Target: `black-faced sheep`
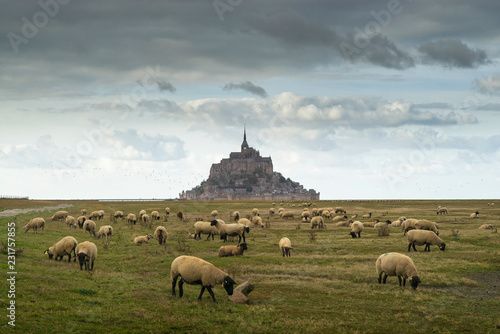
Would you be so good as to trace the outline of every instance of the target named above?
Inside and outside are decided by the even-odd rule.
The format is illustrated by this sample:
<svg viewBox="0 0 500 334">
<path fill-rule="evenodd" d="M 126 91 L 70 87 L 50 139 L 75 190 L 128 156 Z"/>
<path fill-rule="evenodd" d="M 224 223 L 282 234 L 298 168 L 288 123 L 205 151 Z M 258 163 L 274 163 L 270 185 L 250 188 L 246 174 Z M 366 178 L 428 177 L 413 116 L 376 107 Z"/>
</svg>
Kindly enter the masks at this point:
<svg viewBox="0 0 500 334">
<path fill-rule="evenodd" d="M 471 214 L 470 213 L 470 218 L 478 218 L 479 216 L 479 212 L 477 211 L 475 212 Z"/>
<path fill-rule="evenodd" d="M 100 239 L 100 237 L 104 236 L 106 237 L 106 241 L 108 241 L 108 236 L 110 239 L 113 233 L 113 227 L 109 225 L 104 225 L 103 227 L 102 225 L 96 234 L 96 238 L 99 239 Z"/>
<path fill-rule="evenodd" d="M 343 214 L 345 215 L 347 213 L 345 209 L 342 207 L 335 207 L 334 211 L 336 215 L 337 214 Z"/>
<path fill-rule="evenodd" d="M 57 220 L 65 220 L 68 215 L 68 212 L 66 211 L 57 211 L 52 217 L 51 219 L 52 221 Z"/>
<path fill-rule="evenodd" d="M 219 235 L 219 231 L 216 227 L 211 225 L 211 222 L 199 221 L 194 224 L 195 233 L 193 234 L 195 235 L 194 239 L 196 240 L 196 238 L 201 239 L 201 234 L 206 234 L 208 235 L 206 240 L 208 240 L 212 235 L 212 240 L 214 240 L 214 235 Z"/>
<path fill-rule="evenodd" d="M 437 215 L 441 215 L 449 213 L 448 212 L 446 207 L 443 207 L 439 206 L 437 211 Z"/>
<path fill-rule="evenodd" d="M 166 228 L 162 226 L 158 226 L 155 231 L 154 234 L 155 239 L 158 241 L 159 245 L 166 245 L 166 241 L 168 237 L 168 234 Z"/>
<path fill-rule="evenodd" d="M 284 219 L 294 219 L 294 212 L 292 211 L 284 211 L 280 213 L 280 217 Z"/>
<path fill-rule="evenodd" d="M 190 285 L 202 285 L 201 291 L 198 300 L 201 300 L 203 294 L 206 288 L 207 289 L 215 303 L 216 301 L 212 288 L 219 284 L 223 286 L 229 296 L 233 295 L 233 288 L 235 281 L 226 273 L 205 260 L 192 256 L 179 256 L 172 262 L 171 267 L 172 291 L 172 295 L 176 296 L 175 289 L 176 283 L 179 277 L 181 278 L 179 282 L 179 297 L 183 297 L 183 284 L 186 283 Z"/>
<path fill-rule="evenodd" d="M 480 226 L 479 225 L 479 229 L 489 229 L 493 230 L 493 228 L 494 228 L 492 224 L 484 224 Z"/>
<path fill-rule="evenodd" d="M 252 211 L 252 215 L 254 216 L 258 216 L 259 214 L 259 209 L 257 208 L 253 208 Z"/>
<path fill-rule="evenodd" d="M 332 222 L 335 223 L 337 223 L 343 221 L 348 221 L 348 217 L 345 215 L 341 215 L 343 216 L 336 216 L 332 218 Z"/>
<path fill-rule="evenodd" d="M 76 254 L 78 258 L 81 270 L 83 269 L 83 265 L 85 265 L 85 271 L 92 271 L 94 266 L 94 262 L 97 256 L 97 246 L 93 242 L 85 241 L 81 243 L 76 247 Z"/>
<path fill-rule="evenodd" d="M 77 219 L 77 223 L 79 227 L 79 228 L 83 228 L 83 226 L 84 222 L 88 219 L 86 217 L 82 215 L 83 216 L 79 216 Z"/>
<path fill-rule="evenodd" d="M 245 241 L 246 243 L 245 236 L 245 232 L 249 233 L 249 228 L 242 224 L 235 223 L 231 224 L 223 224 L 217 220 L 212 220 L 211 222 L 211 226 L 215 226 L 219 232 L 219 233 L 221 237 L 224 241 L 225 242 L 227 241 L 227 237 L 234 237 L 238 235 L 239 239 L 238 243 L 241 243 L 242 238 L 244 243 Z"/>
<path fill-rule="evenodd" d="M 125 217 L 124 216 L 124 215 L 123 211 L 115 211 L 114 215 L 112 216 L 116 219 Z"/>
<path fill-rule="evenodd" d="M 62 260 L 64 255 L 68 255 L 68 263 L 71 259 L 71 251 L 74 255 L 74 261 L 76 261 L 76 255 L 75 250 L 78 244 L 77 240 L 71 236 L 66 236 L 56 243 L 53 246 L 46 250 L 44 254 L 48 254 L 49 259 L 53 259 L 57 261 L 58 259 Z"/>
<path fill-rule="evenodd" d="M 104 218 L 105 212 L 104 210 L 99 210 L 97 211 L 98 217 L 99 221 L 100 220 Z"/>
<path fill-rule="evenodd" d="M 238 245 L 221 246 L 219 249 L 219 257 L 222 257 L 243 255 L 244 251 L 248 249 L 246 243 L 242 243 Z"/>
<path fill-rule="evenodd" d="M 210 214 L 210 218 L 211 216 L 214 220 L 215 219 L 218 217 L 218 212 L 217 210 L 213 210 Z"/>
<path fill-rule="evenodd" d="M 240 215 L 239 211 L 235 211 L 233 212 L 232 212 L 230 216 L 232 217 L 234 221 L 238 221 L 240 219 Z"/>
<path fill-rule="evenodd" d="M 86 233 L 87 231 L 94 236 L 96 235 L 96 224 L 94 221 L 90 220 L 86 220 L 83 225 L 83 229 Z"/>
<path fill-rule="evenodd" d="M 411 230 L 407 232 L 408 248 L 408 252 L 410 252 L 412 246 L 415 252 L 416 250 L 415 245 L 425 245 L 424 251 L 430 251 L 430 245 L 437 245 L 441 251 L 444 251 L 446 246 L 444 241 L 432 231 L 422 230 Z"/>
<path fill-rule="evenodd" d="M 280 239 L 279 244 L 280 249 L 283 257 L 290 257 L 291 255 L 291 250 L 293 249 L 291 246 L 291 242 L 289 238 L 285 237 L 284 237 Z"/>
<path fill-rule="evenodd" d="M 24 231 L 25 233 L 32 229 L 37 233 L 38 229 L 41 229 L 42 231 L 43 232 L 45 224 L 45 219 L 40 217 L 38 217 L 30 220 L 24 227 Z"/>
<path fill-rule="evenodd" d="M 151 212 L 151 219 L 154 220 L 160 220 L 160 215 L 158 211 L 155 210 Z"/>
<path fill-rule="evenodd" d="M 131 213 L 130 212 L 127 216 L 127 223 L 132 225 L 133 224 L 135 225 L 137 221 L 137 218 L 135 214 Z"/>
<path fill-rule="evenodd" d="M 385 284 L 388 276 L 397 276 L 399 281 L 399 285 L 404 287 L 407 279 L 408 279 L 414 291 L 421 282 L 416 268 L 411 258 L 399 253 L 393 252 L 380 255 L 376 261 L 376 268 L 379 284 Z"/>
<path fill-rule="evenodd" d="M 366 214 L 362 215 L 362 218 L 370 219 L 372 214 L 370 211 L 368 214 Z"/>
<path fill-rule="evenodd" d="M 142 218 L 143 215 L 147 213 L 146 210 L 142 209 L 141 211 L 140 209 L 139 215 L 139 219 Z"/>
<path fill-rule="evenodd" d="M 364 228 L 364 224 L 359 221 L 354 221 L 351 225 L 351 229 L 350 236 L 351 234 L 352 238 L 356 238 L 356 237 L 360 238 L 360 235 Z"/>
<path fill-rule="evenodd" d="M 90 214 L 88 219 L 93 220 L 97 220 L 99 218 L 99 214 L 98 211 L 92 211 L 94 212 L 90 212 L 92 213 Z"/>
</svg>

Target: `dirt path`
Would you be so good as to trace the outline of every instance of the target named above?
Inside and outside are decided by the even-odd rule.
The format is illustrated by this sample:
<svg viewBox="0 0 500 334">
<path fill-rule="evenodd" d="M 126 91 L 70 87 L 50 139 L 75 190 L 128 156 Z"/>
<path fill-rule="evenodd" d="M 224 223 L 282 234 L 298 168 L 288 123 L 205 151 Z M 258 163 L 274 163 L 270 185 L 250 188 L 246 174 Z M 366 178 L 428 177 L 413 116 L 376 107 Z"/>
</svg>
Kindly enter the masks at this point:
<svg viewBox="0 0 500 334">
<path fill-rule="evenodd" d="M 0 212 L 0 218 L 8 217 L 13 216 L 20 214 L 28 213 L 34 211 L 38 211 L 36 212 L 55 210 L 74 206 L 71 204 L 58 204 L 60 205 L 50 206 L 46 206 L 38 208 L 31 208 L 17 209 L 13 209 L 5 210 Z"/>
</svg>

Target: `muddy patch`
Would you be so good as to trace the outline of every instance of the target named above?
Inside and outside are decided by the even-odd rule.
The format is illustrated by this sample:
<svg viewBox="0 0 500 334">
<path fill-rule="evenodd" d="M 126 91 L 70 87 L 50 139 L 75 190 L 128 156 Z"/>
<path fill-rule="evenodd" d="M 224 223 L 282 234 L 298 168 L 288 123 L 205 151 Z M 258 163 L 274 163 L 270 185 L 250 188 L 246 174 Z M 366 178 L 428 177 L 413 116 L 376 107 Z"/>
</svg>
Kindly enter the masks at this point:
<svg viewBox="0 0 500 334">
<path fill-rule="evenodd" d="M 0 212 L 0 218 L 15 216 L 21 214 L 29 213 L 34 211 L 38 212 L 55 210 L 74 206 L 71 204 L 60 204 L 58 205 L 52 206 L 48 206 L 37 208 L 12 209 L 6 210 Z"/>
<path fill-rule="evenodd" d="M 480 273 L 467 275 L 468 278 L 477 282 L 477 286 L 464 286 L 466 285 L 444 287 L 428 286 L 422 286 L 422 289 L 427 289 L 435 291 L 440 291 L 455 294 L 466 298 L 489 299 L 500 299 L 500 272 L 491 272 L 489 273 Z"/>
</svg>

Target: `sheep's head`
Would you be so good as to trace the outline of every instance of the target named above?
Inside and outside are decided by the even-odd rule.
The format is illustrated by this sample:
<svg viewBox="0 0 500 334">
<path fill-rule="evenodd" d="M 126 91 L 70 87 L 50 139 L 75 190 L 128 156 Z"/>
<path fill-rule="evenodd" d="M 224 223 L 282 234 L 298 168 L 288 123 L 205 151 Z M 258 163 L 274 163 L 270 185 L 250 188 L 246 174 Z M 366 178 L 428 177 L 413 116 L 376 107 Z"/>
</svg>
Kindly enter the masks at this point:
<svg viewBox="0 0 500 334">
<path fill-rule="evenodd" d="M 447 245 L 443 242 L 439 247 L 439 248 L 441 251 L 445 251 L 445 246 Z"/>
<path fill-rule="evenodd" d="M 411 287 L 415 290 L 416 290 L 419 283 L 421 283 L 421 281 L 419 277 L 418 276 L 414 276 L 409 279 Z"/>
<path fill-rule="evenodd" d="M 218 221 L 214 219 L 215 220 L 212 220 L 210 225 L 212 226 L 216 226 L 218 222 Z"/>
<path fill-rule="evenodd" d="M 238 246 L 244 250 L 245 250 L 249 249 L 247 248 L 247 244 L 246 243 L 242 243 Z"/>
<path fill-rule="evenodd" d="M 77 256 L 78 258 L 81 270 L 83 269 L 83 265 L 85 261 L 88 256 L 87 254 L 83 253 L 79 253 Z"/>
<path fill-rule="evenodd" d="M 47 254 L 49 259 L 52 259 L 53 257 L 52 247 L 48 249 L 43 253 L 46 254 Z"/>
<path fill-rule="evenodd" d="M 245 231 L 246 233 L 250 233 L 250 227 L 245 227 Z"/>
<path fill-rule="evenodd" d="M 229 276 L 226 276 L 223 281 L 223 283 L 222 285 L 226 291 L 229 296 L 231 296 L 233 293 L 233 288 L 234 284 L 236 284 L 234 280 Z"/>
<path fill-rule="evenodd" d="M 29 229 L 29 224 L 27 224 L 24 228 L 24 232 L 26 233 Z"/>
<path fill-rule="evenodd" d="M 389 224 L 393 223 L 389 220 L 386 220 L 387 225 L 388 224 Z"/>
</svg>

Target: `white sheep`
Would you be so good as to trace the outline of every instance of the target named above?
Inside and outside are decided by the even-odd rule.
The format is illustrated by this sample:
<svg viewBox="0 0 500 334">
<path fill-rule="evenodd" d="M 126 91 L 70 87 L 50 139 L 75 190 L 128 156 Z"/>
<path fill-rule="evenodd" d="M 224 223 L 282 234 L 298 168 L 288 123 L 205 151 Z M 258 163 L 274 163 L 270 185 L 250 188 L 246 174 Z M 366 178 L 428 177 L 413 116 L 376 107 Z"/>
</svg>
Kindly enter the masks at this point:
<svg viewBox="0 0 500 334">
<path fill-rule="evenodd" d="M 245 218 L 241 218 L 236 222 L 239 224 L 245 225 L 247 227 L 251 227 L 252 223 L 249 219 Z M 252 217 L 252 221 L 253 219 L 255 217 Z"/>
<path fill-rule="evenodd" d="M 94 211 L 89 215 L 89 219 L 92 220 L 92 219 L 97 220 L 99 218 L 99 214 L 98 211 Z"/>
<path fill-rule="evenodd" d="M 446 207 L 444 207 L 438 206 L 437 215 L 438 215 L 442 214 L 441 215 L 449 213 L 448 212 Z"/>
<path fill-rule="evenodd" d="M 96 238 L 99 239 L 100 239 L 100 237 L 104 236 L 106 237 L 106 241 L 107 243 L 108 239 L 109 236 L 110 240 L 113 233 L 113 227 L 109 225 L 104 225 L 103 227 L 102 225 L 96 234 Z"/>
<path fill-rule="evenodd" d="M 411 258 L 405 255 L 394 252 L 393 252 L 380 255 L 376 261 L 376 268 L 379 284 L 385 284 L 388 276 L 397 276 L 399 281 L 399 285 L 404 287 L 406 283 L 406 279 L 408 279 L 414 291 L 421 282 L 416 268 Z"/>
<path fill-rule="evenodd" d="M 471 214 L 470 213 L 470 218 L 478 218 L 479 216 L 479 212 L 477 211 L 475 212 Z"/>
<path fill-rule="evenodd" d="M 362 218 L 370 219 L 372 214 L 370 211 L 368 214 L 366 214 L 362 215 Z"/>
<path fill-rule="evenodd" d="M 240 215 L 239 211 L 235 211 L 231 213 L 231 217 L 232 217 L 234 221 L 238 221 L 240 219 Z"/>
<path fill-rule="evenodd" d="M 360 238 L 360 235 L 364 228 L 364 226 L 362 222 L 358 221 L 354 221 L 351 225 L 351 229 L 350 236 L 351 234 L 352 238 L 356 238 L 356 237 Z M 357 233 L 357 237 L 356 235 Z"/>
<path fill-rule="evenodd" d="M 380 222 L 380 221 L 376 223 L 373 227 L 379 229 L 384 229 L 389 228 L 389 225 L 393 223 L 389 220 L 384 221 L 386 222 Z"/>
<path fill-rule="evenodd" d="M 150 218 L 148 214 L 143 214 L 141 217 L 141 229 L 144 226 L 150 228 L 151 228 L 151 223 Z"/>
<path fill-rule="evenodd" d="M 100 220 L 104 218 L 105 212 L 104 210 L 99 210 L 97 211 L 98 217 L 99 221 Z"/>
<path fill-rule="evenodd" d="M 195 238 L 201 239 L 201 234 L 206 234 L 208 235 L 206 240 L 208 240 L 212 235 L 212 240 L 214 240 L 214 235 L 219 235 L 219 231 L 216 227 L 211 225 L 211 222 L 199 221 L 194 224 L 195 231 L 194 236 L 195 241 L 197 239 Z"/>
<path fill-rule="evenodd" d="M 274 209 L 273 207 L 269 209 L 269 215 L 271 216 L 275 214 L 275 207 Z"/>
<path fill-rule="evenodd" d="M 432 231 L 422 230 L 411 230 L 407 232 L 408 248 L 408 252 L 410 252 L 412 246 L 415 252 L 416 250 L 415 245 L 425 245 L 424 251 L 430 251 L 430 245 L 437 245 L 441 251 L 444 251 L 446 246 L 444 241 Z"/>
<path fill-rule="evenodd" d="M 77 222 L 75 217 L 71 216 L 67 216 L 66 219 L 66 224 L 70 230 L 72 228 L 76 229 L 77 227 Z"/>
<path fill-rule="evenodd" d="M 166 207 L 165 210 L 166 215 L 169 216 L 170 212 L 170 208 L 168 207 Z"/>
<path fill-rule="evenodd" d="M 216 227 L 221 237 L 224 241 L 225 243 L 227 240 L 227 236 L 234 237 L 239 235 L 239 239 L 238 243 L 241 243 L 242 238 L 244 243 L 245 241 L 246 243 L 245 236 L 245 232 L 249 233 L 249 228 L 242 224 L 234 223 L 236 224 L 223 224 L 217 220 L 212 220 L 211 225 Z"/>
<path fill-rule="evenodd" d="M 179 282 L 179 298 L 183 297 L 183 284 L 186 283 L 190 285 L 202 285 L 201 291 L 198 300 L 201 300 L 203 294 L 206 288 L 207 289 L 215 303 L 216 301 L 212 288 L 221 283 L 230 297 L 233 293 L 233 288 L 235 281 L 226 273 L 205 260 L 192 256 L 183 255 L 178 257 L 172 262 L 171 267 L 172 291 L 172 295 L 176 296 L 175 289 L 176 283 L 179 277 L 181 278 Z"/>
<path fill-rule="evenodd" d="M 279 245 L 283 257 L 290 257 L 292 248 L 290 239 L 286 237 L 280 238 Z"/>
<path fill-rule="evenodd" d="M 342 221 L 347 221 L 348 219 L 349 218 L 345 215 L 341 215 L 343 216 L 336 216 L 332 218 L 332 222 L 335 223 L 341 222 Z"/>
<path fill-rule="evenodd" d="M 83 228 L 83 226 L 84 222 L 88 219 L 86 217 L 82 215 L 83 216 L 79 216 L 77 219 L 77 223 L 79 227 L 79 228 Z"/>
<path fill-rule="evenodd" d="M 480 226 L 479 225 L 479 229 L 489 229 L 493 230 L 493 228 L 494 228 L 492 224 L 484 224 Z"/>
<path fill-rule="evenodd" d="M 253 226 L 255 227 L 264 228 L 264 225 L 261 217 L 259 216 L 254 216 L 252 219 Z"/>
<path fill-rule="evenodd" d="M 138 236 L 134 238 L 134 242 L 135 244 L 139 244 L 148 243 L 150 239 L 151 239 L 155 238 L 152 236 L 154 235 L 149 234 L 142 236 Z"/>
<path fill-rule="evenodd" d="M 129 224 L 133 224 L 135 225 L 137 221 L 137 218 L 135 214 L 131 213 L 130 212 L 127 216 L 127 223 Z"/>
<path fill-rule="evenodd" d="M 32 229 L 37 233 L 38 229 L 40 228 L 42 231 L 43 232 L 45 224 L 45 219 L 40 217 L 38 217 L 30 220 L 24 227 L 24 231 L 25 233 Z"/>
<path fill-rule="evenodd" d="M 352 215 L 351 218 L 352 219 L 357 219 L 358 218 L 358 214 L 356 213 Z"/>
<path fill-rule="evenodd" d="M 258 216 L 259 214 L 259 209 L 257 208 L 253 208 L 252 211 L 252 215 L 254 216 Z"/>
<path fill-rule="evenodd" d="M 425 220 L 417 220 L 414 225 L 415 229 L 426 230 L 432 231 L 437 235 L 439 235 L 438 227 L 437 223 L 431 221 Z"/>
<path fill-rule="evenodd" d="M 342 207 L 335 207 L 335 209 L 333 210 L 335 213 L 336 214 L 345 214 L 347 213 L 345 209 Z M 355 218 L 357 218 L 356 216 Z"/>
<path fill-rule="evenodd" d="M 213 210 L 210 214 L 210 216 L 214 219 L 218 217 L 218 215 L 219 215 L 217 210 Z"/>
<path fill-rule="evenodd" d="M 324 221 L 323 217 L 319 216 L 316 216 L 312 218 L 310 222 L 311 224 L 311 229 L 317 228 L 320 229 L 324 228 Z"/>
<path fill-rule="evenodd" d="M 81 270 L 83 269 L 83 265 L 85 264 L 85 270 L 92 271 L 94 266 L 94 262 L 97 257 L 97 246 L 93 242 L 85 241 L 81 243 L 76 247 L 76 254 L 78 258 Z"/>
<path fill-rule="evenodd" d="M 52 221 L 57 220 L 65 220 L 68 215 L 68 212 L 66 211 L 57 211 L 52 217 L 51 219 Z"/>
<path fill-rule="evenodd" d="M 243 255 L 244 251 L 248 249 L 246 243 L 242 243 L 238 245 L 221 246 L 219 249 L 219 257 L 222 257 Z"/>
<path fill-rule="evenodd" d="M 90 220 L 86 220 L 83 225 L 83 230 L 89 232 L 89 234 L 96 235 L 96 224 L 94 221 Z"/>
<path fill-rule="evenodd" d="M 143 210 L 140 210 L 139 214 L 139 218 L 142 218 L 143 215 L 147 213 L 146 210 L 142 209 Z"/>
<path fill-rule="evenodd" d="M 68 263 L 71 259 L 71 251 L 74 255 L 74 261 L 76 261 L 76 256 L 75 249 L 78 244 L 77 240 L 71 236 L 66 236 L 56 243 L 53 246 L 46 250 L 44 254 L 48 254 L 49 259 L 53 259 L 57 261 L 58 259 L 62 260 L 64 255 L 68 255 Z"/>
<path fill-rule="evenodd" d="M 294 217 L 294 212 L 292 211 L 284 211 L 280 213 L 280 217 L 284 219 L 289 219 L 289 218 L 293 219 Z"/>
<path fill-rule="evenodd" d="M 81 211 L 81 215 L 84 216 L 87 214 L 87 210 L 86 209 L 82 209 Z"/>
<path fill-rule="evenodd" d="M 159 245 L 166 245 L 167 237 L 168 239 L 168 234 L 166 228 L 163 226 L 159 226 L 155 229 L 154 236 L 157 241 L 158 241 Z"/>
<path fill-rule="evenodd" d="M 160 220 L 160 215 L 158 211 L 155 210 L 151 212 L 151 219 L 156 220 Z"/>
<path fill-rule="evenodd" d="M 113 217 L 117 219 L 118 218 L 123 218 L 124 216 L 124 215 L 123 211 L 118 211 L 120 210 L 116 211 L 115 212 L 113 216 Z"/>
<path fill-rule="evenodd" d="M 408 219 L 408 218 L 404 220 L 401 226 L 403 234 L 406 235 L 406 233 L 410 230 L 415 229 L 415 223 L 419 220 L 417 219 Z"/>
</svg>

